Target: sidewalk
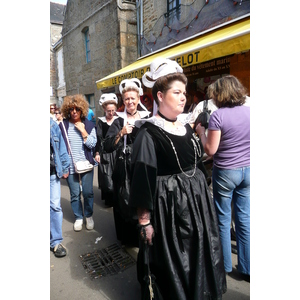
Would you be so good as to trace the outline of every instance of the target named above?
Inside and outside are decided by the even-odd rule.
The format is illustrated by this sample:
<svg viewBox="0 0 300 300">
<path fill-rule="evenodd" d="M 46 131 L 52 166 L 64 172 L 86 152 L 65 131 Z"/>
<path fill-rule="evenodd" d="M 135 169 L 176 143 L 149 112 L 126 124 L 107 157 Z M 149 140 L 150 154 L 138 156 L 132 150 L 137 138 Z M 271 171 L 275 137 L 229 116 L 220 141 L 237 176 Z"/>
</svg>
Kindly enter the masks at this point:
<svg viewBox="0 0 300 300">
<path fill-rule="evenodd" d="M 101 199 L 101 195 L 97 182 L 97 168 L 94 169 L 94 216 L 95 228 L 90 231 L 86 230 L 84 225 L 81 232 L 74 232 L 73 227 L 74 217 L 71 209 L 69 191 L 66 181 L 62 179 L 61 192 L 61 202 L 64 215 L 63 222 L 63 244 L 68 250 L 67 256 L 62 258 L 56 258 L 50 251 L 50 300 L 66 299 L 79 300 L 85 299 L 94 300 L 140 300 L 140 286 L 137 280 L 136 273 L 136 266 L 132 265 L 127 269 L 120 273 L 101 277 L 93 280 L 83 267 L 80 256 L 116 244 L 121 245 L 116 238 L 114 225 L 112 208 L 106 208 L 104 203 Z M 239 275 L 236 269 L 237 261 L 237 255 L 232 254 L 233 264 L 233 272 L 227 278 L 227 291 L 223 296 L 223 300 L 243 300 L 250 299 L 250 283 L 240 279 Z M 136 260 L 138 248 L 125 248 L 126 252 Z"/>
</svg>

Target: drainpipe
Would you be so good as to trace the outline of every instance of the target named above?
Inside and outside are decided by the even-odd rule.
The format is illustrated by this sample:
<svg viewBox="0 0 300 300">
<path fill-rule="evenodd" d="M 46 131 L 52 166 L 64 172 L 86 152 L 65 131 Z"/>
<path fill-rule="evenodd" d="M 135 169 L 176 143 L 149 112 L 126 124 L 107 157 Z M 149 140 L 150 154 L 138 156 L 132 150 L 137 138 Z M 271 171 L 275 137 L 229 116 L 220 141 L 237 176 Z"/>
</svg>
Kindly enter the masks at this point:
<svg viewBox="0 0 300 300">
<path fill-rule="evenodd" d="M 140 57 L 140 34 L 139 36 L 140 30 L 139 31 L 140 25 L 139 10 L 139 1 L 136 1 L 136 5 L 137 19 L 137 49 L 138 57 Z"/>
<path fill-rule="evenodd" d="M 140 0 L 140 39 L 139 43 L 141 40 L 142 35 L 143 37 L 143 0 Z M 141 57 L 141 52 L 140 54 Z M 141 51 L 141 49 L 139 50 Z"/>
</svg>

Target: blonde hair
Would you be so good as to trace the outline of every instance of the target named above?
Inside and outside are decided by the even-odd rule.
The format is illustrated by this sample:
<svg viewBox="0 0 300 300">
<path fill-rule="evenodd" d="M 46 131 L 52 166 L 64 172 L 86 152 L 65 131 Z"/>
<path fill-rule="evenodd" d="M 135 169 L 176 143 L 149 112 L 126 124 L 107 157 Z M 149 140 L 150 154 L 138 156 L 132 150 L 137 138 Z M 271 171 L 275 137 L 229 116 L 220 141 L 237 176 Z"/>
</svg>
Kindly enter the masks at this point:
<svg viewBox="0 0 300 300">
<path fill-rule="evenodd" d="M 128 87 L 124 87 L 122 91 L 122 99 L 124 99 L 124 94 L 127 92 L 131 91 L 135 91 L 137 94 L 138 99 L 140 96 L 138 87 L 132 86 L 126 86 Z"/>
<path fill-rule="evenodd" d="M 62 114 L 63 114 L 66 119 L 70 119 L 70 108 L 74 108 L 74 106 L 80 109 L 81 111 L 81 119 L 83 119 L 88 115 L 89 105 L 89 104 L 85 99 L 84 95 L 80 94 L 75 94 L 77 95 L 68 96 L 64 97 L 64 100 L 61 109 Z"/>
</svg>

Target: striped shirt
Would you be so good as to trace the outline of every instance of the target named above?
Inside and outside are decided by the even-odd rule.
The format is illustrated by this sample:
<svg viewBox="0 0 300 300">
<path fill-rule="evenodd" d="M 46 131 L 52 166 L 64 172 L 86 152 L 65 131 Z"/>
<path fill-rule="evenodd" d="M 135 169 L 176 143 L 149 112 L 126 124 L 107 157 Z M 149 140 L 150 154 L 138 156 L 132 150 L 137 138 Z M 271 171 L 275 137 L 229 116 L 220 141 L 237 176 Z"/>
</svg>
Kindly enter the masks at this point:
<svg viewBox="0 0 300 300">
<path fill-rule="evenodd" d="M 97 142 L 96 131 L 94 127 L 91 132 L 88 136 L 85 143 L 84 142 L 82 136 L 80 132 L 75 126 L 73 123 L 69 122 L 68 135 L 68 137 L 73 157 L 72 161 L 72 158 L 69 154 L 71 163 L 70 166 L 70 174 L 74 174 L 75 172 L 73 161 L 74 160 L 76 162 L 82 160 L 86 160 L 86 158 L 84 152 L 84 143 L 89 149 L 94 148 Z M 95 167 L 97 164 L 96 162 Z"/>
</svg>

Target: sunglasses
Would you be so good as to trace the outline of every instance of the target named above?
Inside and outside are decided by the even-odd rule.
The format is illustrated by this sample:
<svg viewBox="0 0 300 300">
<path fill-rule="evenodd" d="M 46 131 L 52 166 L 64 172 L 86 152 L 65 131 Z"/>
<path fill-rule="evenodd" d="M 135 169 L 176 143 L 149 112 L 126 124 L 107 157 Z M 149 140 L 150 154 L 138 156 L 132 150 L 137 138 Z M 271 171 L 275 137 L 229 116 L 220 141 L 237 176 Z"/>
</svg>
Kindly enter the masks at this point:
<svg viewBox="0 0 300 300">
<path fill-rule="evenodd" d="M 55 115 L 60 114 L 62 113 L 60 112 L 55 112 Z"/>
<path fill-rule="evenodd" d="M 82 110 L 79 109 L 81 108 L 76 107 L 72 108 L 70 108 L 69 111 L 72 112 L 74 111 L 74 108 L 77 112 Z"/>
</svg>

